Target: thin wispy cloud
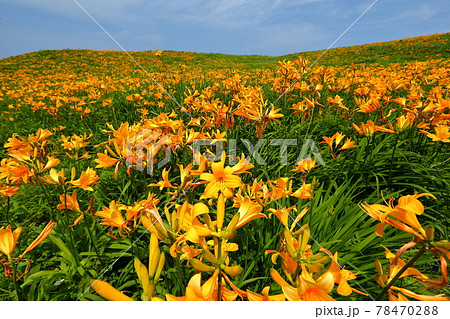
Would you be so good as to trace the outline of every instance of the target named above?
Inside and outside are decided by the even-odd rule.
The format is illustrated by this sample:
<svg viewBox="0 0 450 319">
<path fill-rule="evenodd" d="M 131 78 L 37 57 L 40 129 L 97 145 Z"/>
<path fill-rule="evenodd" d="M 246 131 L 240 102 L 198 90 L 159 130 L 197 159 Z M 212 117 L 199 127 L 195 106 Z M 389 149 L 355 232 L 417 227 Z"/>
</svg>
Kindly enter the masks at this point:
<svg viewBox="0 0 450 319">
<path fill-rule="evenodd" d="M 406 1 L 398 0 L 388 4 L 387 10 L 384 10 L 381 15 L 382 8 L 375 8 L 373 14 L 379 18 L 363 21 L 362 25 L 365 29 L 378 28 L 390 31 L 394 34 L 403 29 L 415 29 L 422 25 L 422 32 L 427 28 L 434 25 L 447 25 L 447 28 L 436 32 L 446 32 L 450 31 L 450 23 L 444 23 L 446 19 L 442 18 L 450 13 L 450 6 L 444 6 L 438 3 L 431 3 L 437 1 L 433 1 L 426 3 L 408 3 L 408 5 L 404 5 Z"/>
<path fill-rule="evenodd" d="M 285 0 L 193 0 L 189 1 L 181 0 L 163 1 L 147 0 L 99 0 L 95 1 L 79 0 L 77 1 L 92 14 L 109 24 L 120 25 L 131 22 L 138 25 L 155 25 L 161 22 L 169 22 L 175 25 L 179 25 L 188 23 L 195 26 L 216 27 L 227 29 L 235 29 L 253 26 L 261 24 L 272 16 L 276 16 L 287 9 L 298 8 L 309 4 L 322 2 L 325 0 L 305 0 L 293 2 Z M 0 0 L 0 2 L 11 3 L 40 10 L 48 11 L 56 14 L 73 17 L 79 17 L 85 15 L 72 0 L 57 0 L 16 0 L 12 1 Z"/>
<path fill-rule="evenodd" d="M 421 4 L 423 5 L 415 6 L 411 7 L 400 13 L 395 19 L 398 20 L 410 19 L 412 21 L 416 23 L 426 21 L 431 19 L 437 15 L 437 14 L 441 9 L 442 8 L 432 6 L 428 4 Z"/>
</svg>

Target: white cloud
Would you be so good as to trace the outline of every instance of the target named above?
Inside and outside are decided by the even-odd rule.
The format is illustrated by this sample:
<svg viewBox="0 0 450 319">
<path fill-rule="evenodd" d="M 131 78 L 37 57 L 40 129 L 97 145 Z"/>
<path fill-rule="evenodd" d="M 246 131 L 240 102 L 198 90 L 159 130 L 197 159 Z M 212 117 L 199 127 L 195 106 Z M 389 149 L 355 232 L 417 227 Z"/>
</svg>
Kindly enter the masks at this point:
<svg viewBox="0 0 450 319">
<path fill-rule="evenodd" d="M 421 0 L 418 4 L 417 1 L 396 0 L 389 3 L 381 3 L 380 6 L 374 7 L 370 14 L 377 15 L 376 19 L 363 19 L 360 24 L 363 25 L 366 30 L 368 29 L 372 30 L 375 29 L 392 30 L 392 33 L 396 33 L 397 30 L 410 30 L 415 29 L 414 25 L 421 25 L 422 27 L 428 27 L 427 23 L 438 16 L 443 16 L 443 9 L 440 1 L 430 0 L 431 3 L 424 4 Z M 417 35 L 421 35 L 422 33 L 416 33 Z"/>
<path fill-rule="evenodd" d="M 427 4 L 421 4 L 423 5 L 413 7 L 400 12 L 396 18 L 398 20 L 409 20 L 417 22 L 426 21 L 432 18 L 438 13 L 440 9 Z"/>
<path fill-rule="evenodd" d="M 219 52 L 239 54 L 268 54 L 273 55 L 325 48 L 373 2 L 372 0 L 182 0 L 77 0 L 126 50 L 168 49 L 188 51 Z M 53 37 L 56 43 L 67 44 L 67 47 L 74 47 L 78 45 L 95 49 L 119 49 L 114 42 L 95 25 L 73 0 L 0 0 L 0 4 L 9 4 L 13 10 L 23 10 L 22 20 L 31 14 L 32 20 L 24 24 L 38 38 L 51 45 L 50 41 Z M 379 41 L 381 31 L 391 29 L 390 35 L 401 29 L 406 36 L 415 35 L 407 32 L 413 26 L 423 28 L 433 23 L 437 26 L 439 18 L 445 17 L 445 7 L 444 0 L 429 0 L 425 2 L 417 0 L 392 0 L 387 2 L 379 1 L 336 45 L 355 43 L 352 39 L 373 36 Z M 3 19 L 1 26 L 12 31 L 17 22 L 10 19 Z M 23 36 L 23 45 L 32 40 L 21 32 L 17 32 L 16 39 Z M 89 31 L 95 32 L 98 36 L 90 35 Z"/>
<path fill-rule="evenodd" d="M 209 1 L 199 0 L 185 1 L 181 0 L 159 2 L 157 9 L 160 9 L 160 18 L 175 24 L 180 23 L 190 23 L 196 25 L 203 25 L 207 27 L 235 30 L 262 25 L 269 19 L 293 9 L 306 5 L 319 2 L 323 2 L 326 0 L 302 0 L 294 2 L 287 0 L 212 0 Z"/>
<path fill-rule="evenodd" d="M 133 24 L 138 25 L 155 25 L 159 22 L 168 22 L 174 25 L 180 25 L 187 24 L 199 27 L 199 26 L 234 30 L 259 25 L 272 16 L 277 14 L 282 10 L 286 10 L 308 4 L 326 1 L 324 0 L 303 0 L 294 2 L 286 0 L 193 0 L 189 1 L 183 0 L 98 0 L 94 1 L 82 0 L 75 0 L 100 23 L 104 22 L 113 25 Z M 0 2 L 12 3 L 30 8 L 52 12 L 61 15 L 79 18 L 87 16 L 74 0 L 0 0 Z"/>
<path fill-rule="evenodd" d="M 161 15 L 155 11 L 155 17 L 169 22 L 175 24 L 188 23 L 195 26 L 200 26 L 227 29 L 231 30 L 236 29 L 250 27 L 259 24 L 272 14 L 273 14 L 282 1 L 260 0 L 214 0 L 212 1 L 175 1 L 165 2 L 160 8 Z"/>
</svg>

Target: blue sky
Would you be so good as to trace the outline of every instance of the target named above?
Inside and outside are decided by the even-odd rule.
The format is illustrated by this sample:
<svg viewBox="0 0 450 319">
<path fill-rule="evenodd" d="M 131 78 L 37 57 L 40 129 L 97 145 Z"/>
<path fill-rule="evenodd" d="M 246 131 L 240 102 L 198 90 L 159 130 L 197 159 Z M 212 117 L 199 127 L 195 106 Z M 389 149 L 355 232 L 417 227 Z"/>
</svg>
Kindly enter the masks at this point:
<svg viewBox="0 0 450 319">
<path fill-rule="evenodd" d="M 166 50 L 236 54 L 280 55 L 328 48 L 341 34 L 374 0 L 230 0 L 77 0 L 127 51 L 148 50 Z M 46 49 L 84 48 L 100 50 L 120 50 L 116 43 L 103 32 L 73 0 L 0 0 L 0 58 Z M 379 0 L 333 47 L 370 43 L 437 33 L 450 32 L 450 5 L 448 0 Z"/>
</svg>

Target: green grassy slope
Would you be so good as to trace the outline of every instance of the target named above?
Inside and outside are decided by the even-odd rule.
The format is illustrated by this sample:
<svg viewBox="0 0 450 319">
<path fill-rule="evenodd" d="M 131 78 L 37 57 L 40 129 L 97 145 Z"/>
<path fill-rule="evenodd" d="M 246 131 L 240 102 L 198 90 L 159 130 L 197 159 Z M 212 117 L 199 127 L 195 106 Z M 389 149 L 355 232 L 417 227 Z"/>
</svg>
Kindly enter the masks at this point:
<svg viewBox="0 0 450 319">
<path fill-rule="evenodd" d="M 324 54 L 325 50 L 297 53 L 276 57 L 253 55 L 232 55 L 213 53 L 191 53 L 170 51 L 170 58 L 166 58 L 165 63 L 172 65 L 195 65 L 204 69 L 224 69 L 231 68 L 243 70 L 267 68 L 275 68 L 278 61 L 284 59 L 291 60 L 301 56 L 308 59 L 312 62 L 321 56 L 318 65 L 344 65 L 366 63 L 378 63 L 382 64 L 393 63 L 403 63 L 413 61 L 423 61 L 431 59 L 448 59 L 450 55 L 450 32 L 391 41 L 330 49 Z M 74 63 L 77 59 L 86 57 L 85 53 L 92 50 L 80 50 L 45 50 L 12 57 L 0 60 L 0 74 L 4 72 L 13 72 L 20 68 L 21 64 L 28 61 L 47 60 L 63 63 Z M 91 68 L 104 68 L 104 64 L 100 65 L 96 63 L 95 56 L 109 57 L 109 63 L 114 63 L 114 60 L 124 58 L 126 53 L 119 51 L 96 51 L 95 55 L 89 55 L 90 59 L 83 61 Z M 149 51 L 129 52 L 146 69 L 152 70 L 152 57 Z M 49 63 L 49 69 L 56 64 Z"/>
</svg>

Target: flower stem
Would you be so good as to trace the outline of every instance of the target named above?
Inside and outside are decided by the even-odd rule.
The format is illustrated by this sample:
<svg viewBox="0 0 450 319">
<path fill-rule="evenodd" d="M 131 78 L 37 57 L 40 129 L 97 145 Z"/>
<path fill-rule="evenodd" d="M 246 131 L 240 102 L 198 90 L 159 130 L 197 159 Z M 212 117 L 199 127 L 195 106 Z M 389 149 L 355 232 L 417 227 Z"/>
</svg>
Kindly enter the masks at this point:
<svg viewBox="0 0 450 319">
<path fill-rule="evenodd" d="M 301 268 L 300 264 L 297 264 L 297 266 L 293 276 L 293 280 L 297 280 L 296 279 L 300 272 Z"/>
<path fill-rule="evenodd" d="M 70 249 L 73 256 L 78 267 L 79 263 L 80 265 L 78 253 L 74 241 L 73 233 L 73 229 L 69 227 L 70 223 L 69 218 L 69 210 L 67 204 L 67 190 L 64 186 L 64 204 L 65 208 L 64 211 L 65 218 L 64 233 L 65 231 L 69 238 Z M 61 221 L 63 220 L 62 218 Z"/>
<path fill-rule="evenodd" d="M 36 179 L 37 181 L 37 183 L 41 189 L 43 193 L 46 198 L 47 202 L 51 209 L 50 210 L 50 219 L 54 219 L 56 215 L 54 212 L 54 208 L 51 199 L 51 195 L 49 191 L 40 181 Z"/>
<path fill-rule="evenodd" d="M 3 212 L 4 211 L 7 223 L 15 228 L 14 224 L 12 224 L 10 218 L 9 219 L 10 202 L 9 198 L 5 197 L 4 199 L 5 199 L 6 208 L 2 205 L 1 204 Z"/>
<path fill-rule="evenodd" d="M 399 137 L 397 133 L 395 143 L 392 153 L 389 165 L 389 169 L 387 187 L 389 187 L 391 179 L 391 175 L 392 165 L 396 150 L 398 143 Z"/>
<path fill-rule="evenodd" d="M 176 262 L 176 266 L 179 279 L 185 289 L 186 286 L 186 283 L 183 272 L 181 266 L 180 256 L 177 253 Z"/>
<path fill-rule="evenodd" d="M 375 301 L 379 301 L 383 296 L 400 277 L 408 268 L 414 264 L 414 263 L 427 249 L 426 245 L 423 245 L 421 249 L 416 253 L 416 255 L 411 258 L 400 270 L 387 284 L 378 295 L 375 299 Z"/>
<path fill-rule="evenodd" d="M 97 245 L 93 238 L 91 231 L 91 230 L 85 216 L 85 217 L 81 219 L 83 219 L 85 223 L 85 225 L 87 229 L 88 234 L 93 245 L 95 250 L 95 252 L 102 266 L 104 264 L 102 259 L 99 253 L 99 250 Z"/>
<path fill-rule="evenodd" d="M 368 136 L 368 141 L 366 154 L 369 153 L 364 159 L 363 167 L 366 168 L 366 164 L 369 158 L 371 158 L 370 159 L 367 165 L 370 165 L 371 163 L 372 157 L 373 147 L 372 143 L 374 138 L 372 134 L 369 138 Z"/>
<path fill-rule="evenodd" d="M 15 291 L 17 295 L 18 301 L 20 301 L 22 300 L 20 292 L 20 288 L 17 281 L 17 265 L 15 261 L 13 260 L 11 261 L 13 268 L 13 280 Z"/>
<path fill-rule="evenodd" d="M 219 269 L 218 280 L 218 301 L 221 301 L 221 295 L 222 289 L 221 284 L 222 280 L 221 269 Z M 222 239 L 220 238 L 218 238 L 218 257 L 219 263 L 221 258 L 222 243 Z"/>
</svg>

